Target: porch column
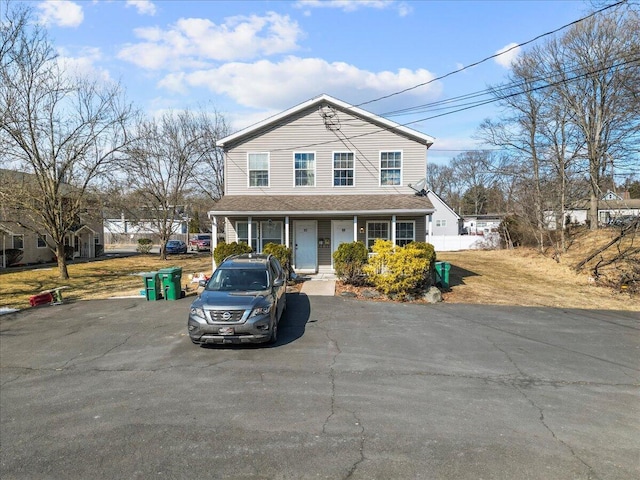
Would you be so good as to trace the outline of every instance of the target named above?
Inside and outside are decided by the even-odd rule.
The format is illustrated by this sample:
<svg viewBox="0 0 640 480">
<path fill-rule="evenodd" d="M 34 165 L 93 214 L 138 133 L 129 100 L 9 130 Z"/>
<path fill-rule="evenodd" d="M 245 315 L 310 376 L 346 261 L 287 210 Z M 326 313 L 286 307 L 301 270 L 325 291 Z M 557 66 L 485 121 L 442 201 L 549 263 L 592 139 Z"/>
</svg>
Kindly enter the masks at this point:
<svg viewBox="0 0 640 480">
<path fill-rule="evenodd" d="M 391 238 L 392 244 L 395 248 L 396 242 L 396 215 L 392 215 L 391 224 Z"/>
<path fill-rule="evenodd" d="M 214 251 L 217 246 L 218 230 L 217 218 L 214 216 L 211 217 L 212 223 L 212 231 L 211 244 L 212 264 L 212 272 L 214 271 L 216 267 L 215 260 L 213 256 Z"/>
<path fill-rule="evenodd" d="M 427 241 L 429 244 L 433 233 L 432 214 L 430 214 L 426 216 L 427 230 Z"/>
<path fill-rule="evenodd" d="M 248 243 L 251 248 L 252 246 L 252 218 L 250 215 L 248 218 Z"/>
<path fill-rule="evenodd" d="M 285 239 L 285 245 L 288 249 L 290 247 L 289 230 L 289 216 L 285 216 L 284 224 L 285 232 L 284 231 Z"/>
<path fill-rule="evenodd" d="M 358 217 L 354 215 L 353 220 L 353 234 L 354 242 L 357 242 L 358 240 Z"/>
</svg>

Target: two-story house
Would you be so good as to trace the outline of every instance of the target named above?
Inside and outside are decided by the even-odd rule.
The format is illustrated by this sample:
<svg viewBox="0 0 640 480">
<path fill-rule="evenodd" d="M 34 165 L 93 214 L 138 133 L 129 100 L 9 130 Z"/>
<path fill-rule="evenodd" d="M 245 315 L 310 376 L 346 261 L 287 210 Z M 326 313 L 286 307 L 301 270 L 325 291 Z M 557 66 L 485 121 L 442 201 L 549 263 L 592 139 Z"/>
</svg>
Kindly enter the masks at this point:
<svg viewBox="0 0 640 480">
<path fill-rule="evenodd" d="M 18 264 L 26 264 L 47 263 L 55 261 L 55 244 L 43 225 L 34 220 L 32 213 L 10 202 L 0 202 L 0 268 L 11 267 L 9 255 L 5 255 L 5 250 L 21 250 Z M 76 222 L 64 238 L 64 245 L 73 250 L 72 258 L 94 258 L 103 253 L 102 228 L 102 222 L 97 215 L 87 215 L 83 218 L 78 217 Z M 35 177 L 31 174 L 12 170 L 0 169 L 0 191 L 7 195 L 19 195 L 21 191 L 31 188 L 31 184 L 35 184 Z M 62 183 L 61 189 L 70 189 L 70 185 Z"/>
<path fill-rule="evenodd" d="M 418 195 L 408 185 L 426 176 L 427 150 L 434 143 L 431 137 L 326 95 L 321 95 L 220 140 L 216 144 L 223 149 L 225 162 L 225 195 L 208 214 L 213 221 L 214 240 L 223 221 L 226 242 L 247 242 L 259 253 L 267 243 L 285 244 L 293 249 L 293 267 L 297 272 L 308 273 L 332 270 L 332 254 L 342 242 L 362 241 L 371 248 L 377 238 L 390 240 L 399 246 L 414 241 L 426 241 L 433 206 L 427 196 Z"/>
</svg>

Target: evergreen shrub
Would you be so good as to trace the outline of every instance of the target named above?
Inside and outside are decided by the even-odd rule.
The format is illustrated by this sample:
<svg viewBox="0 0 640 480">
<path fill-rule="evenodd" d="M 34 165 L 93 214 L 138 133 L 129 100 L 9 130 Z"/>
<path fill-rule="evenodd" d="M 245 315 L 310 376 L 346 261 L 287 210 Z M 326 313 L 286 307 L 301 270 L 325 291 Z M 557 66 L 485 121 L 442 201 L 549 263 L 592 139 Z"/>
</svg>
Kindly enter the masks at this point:
<svg viewBox="0 0 640 480">
<path fill-rule="evenodd" d="M 234 242 L 230 243 L 220 242 L 214 250 L 213 254 L 216 265 L 220 265 L 227 256 L 233 255 L 237 255 L 241 254 L 250 253 L 254 250 L 246 243 L 241 241 L 240 243 Z"/>
<path fill-rule="evenodd" d="M 364 283 L 364 278 L 363 266 L 367 263 L 368 255 L 368 250 L 363 242 L 353 242 L 349 243 L 343 243 L 338 246 L 337 250 L 333 253 L 334 267 L 335 273 L 344 283 L 354 285 Z"/>
<path fill-rule="evenodd" d="M 269 243 L 264 246 L 263 251 L 264 254 L 270 254 L 277 258 L 287 275 L 287 279 L 290 278 L 291 271 L 292 255 L 292 249 L 285 246 L 286 245 L 271 243 Z"/>
<path fill-rule="evenodd" d="M 430 285 L 435 258 L 435 252 L 432 245 L 421 242 L 413 242 L 403 247 L 395 246 L 389 240 L 377 240 L 372 248 L 373 256 L 369 258 L 368 263 L 364 267 L 364 271 L 367 275 L 369 280 L 377 290 L 389 296 L 393 296 L 401 300 L 405 299 L 408 295 L 420 292 Z"/>
<path fill-rule="evenodd" d="M 153 243 L 151 239 L 147 238 L 141 238 L 139 239 L 138 240 L 138 245 L 136 249 L 137 252 L 144 254 L 149 254 L 153 246 Z"/>
</svg>

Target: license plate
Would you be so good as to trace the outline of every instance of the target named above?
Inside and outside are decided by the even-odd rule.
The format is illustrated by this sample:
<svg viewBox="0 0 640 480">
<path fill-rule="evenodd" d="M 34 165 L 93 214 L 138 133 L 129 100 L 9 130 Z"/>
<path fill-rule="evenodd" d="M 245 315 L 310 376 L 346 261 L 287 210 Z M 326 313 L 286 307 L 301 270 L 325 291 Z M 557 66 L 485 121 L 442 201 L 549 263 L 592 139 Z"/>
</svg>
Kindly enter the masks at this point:
<svg viewBox="0 0 640 480">
<path fill-rule="evenodd" d="M 234 328 L 230 327 L 223 327 L 219 329 L 219 334 L 222 335 L 234 335 Z"/>
</svg>

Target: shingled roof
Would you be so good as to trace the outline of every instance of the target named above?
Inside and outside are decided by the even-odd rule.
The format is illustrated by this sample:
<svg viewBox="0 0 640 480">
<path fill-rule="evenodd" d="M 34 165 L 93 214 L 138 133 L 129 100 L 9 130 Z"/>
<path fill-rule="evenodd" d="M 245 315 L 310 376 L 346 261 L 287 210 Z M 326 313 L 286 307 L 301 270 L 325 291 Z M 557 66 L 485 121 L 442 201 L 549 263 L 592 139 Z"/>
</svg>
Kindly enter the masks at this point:
<svg viewBox="0 0 640 480">
<path fill-rule="evenodd" d="M 211 215 L 224 215 L 228 216 L 237 215 L 296 215 L 333 216 L 337 214 L 352 215 L 358 214 L 411 215 L 424 215 L 433 213 L 434 207 L 427 197 L 411 195 L 387 194 L 385 195 L 326 195 L 320 196 L 286 195 L 225 196 L 214 205 Z"/>
</svg>

